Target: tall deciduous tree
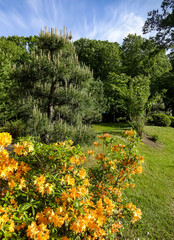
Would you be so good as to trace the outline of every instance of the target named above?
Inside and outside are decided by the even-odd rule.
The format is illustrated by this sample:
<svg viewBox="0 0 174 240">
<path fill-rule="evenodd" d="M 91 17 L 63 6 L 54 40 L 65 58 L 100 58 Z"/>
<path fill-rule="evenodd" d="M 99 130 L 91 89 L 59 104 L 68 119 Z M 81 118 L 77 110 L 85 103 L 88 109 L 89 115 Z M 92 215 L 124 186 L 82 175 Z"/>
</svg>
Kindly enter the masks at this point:
<svg viewBox="0 0 174 240">
<path fill-rule="evenodd" d="M 160 47 L 165 48 L 172 48 L 174 44 L 174 1 L 172 0 L 163 0 L 161 5 L 161 9 L 162 11 L 160 14 L 159 10 L 153 10 L 148 13 L 148 17 L 144 25 L 143 29 L 143 33 L 145 34 L 152 31 L 156 31 L 157 32 L 155 38 L 155 39 Z"/>
<path fill-rule="evenodd" d="M 134 77 L 138 75 L 143 75 L 148 76 L 150 75 L 153 82 L 153 78 L 159 77 L 161 75 L 171 70 L 171 65 L 169 60 L 165 52 L 165 50 L 157 51 L 157 47 L 156 43 L 152 40 L 145 39 L 140 36 L 129 34 L 124 40 L 122 46 L 122 58 L 124 69 L 124 73 L 125 73 L 129 76 Z"/>
<path fill-rule="evenodd" d="M 13 80 L 11 77 L 11 66 L 14 64 L 18 65 L 28 58 L 28 54 L 26 50 L 23 46 L 19 46 L 14 42 L 9 40 L 8 42 L 5 37 L 1 37 L 0 40 L 0 122 L 2 125 L 4 121 L 14 117 L 15 113 L 13 108 L 11 107 L 15 101 L 15 99 L 11 98 L 10 99 L 11 92 L 11 88 Z"/>
<path fill-rule="evenodd" d="M 85 38 L 81 38 L 81 39 L 74 42 L 79 59 L 79 61 L 85 63 L 93 72 L 95 79 L 99 78 L 103 81 L 105 81 L 109 73 L 110 72 L 114 72 L 118 74 L 121 73 L 122 66 L 121 63 L 121 59 L 120 54 L 121 56 L 119 44 L 115 42 L 114 43 L 106 41 L 94 40 L 87 39 Z"/>
<path fill-rule="evenodd" d="M 21 102 L 21 108 L 17 116 L 30 120 L 30 131 L 36 135 L 40 134 L 42 140 L 52 141 L 57 139 L 62 139 L 66 136 L 76 139 L 80 138 L 81 132 L 85 132 L 86 136 L 90 130 L 84 127 L 84 124 L 88 124 L 94 121 L 99 121 L 101 117 L 101 113 L 103 109 L 103 96 L 102 81 L 94 81 L 92 73 L 85 65 L 81 66 L 78 60 L 73 43 L 71 41 L 71 35 L 65 30 L 58 35 L 57 30 L 52 28 L 50 32 L 45 27 L 45 32 L 41 30 L 38 40 L 37 49 L 31 53 L 31 57 L 29 62 L 23 64 L 21 68 L 16 68 L 14 75 L 18 82 L 18 86 L 14 88 L 22 100 L 27 95 L 29 100 L 23 104 Z M 28 110 L 26 111 L 27 105 L 28 103 Z M 43 129 L 40 128 L 43 123 Z M 76 137 L 72 135 L 76 133 Z"/>
<path fill-rule="evenodd" d="M 150 81 L 147 77 L 143 76 L 137 76 L 133 78 L 130 77 L 125 74 L 118 75 L 113 73 L 111 73 L 106 84 L 107 84 L 108 91 L 110 96 L 112 105 L 116 108 L 116 110 L 120 108 L 120 109 L 125 111 L 126 112 L 131 124 L 133 127 L 137 132 L 140 137 L 142 136 L 144 126 L 146 118 L 146 108 L 150 94 Z"/>
</svg>

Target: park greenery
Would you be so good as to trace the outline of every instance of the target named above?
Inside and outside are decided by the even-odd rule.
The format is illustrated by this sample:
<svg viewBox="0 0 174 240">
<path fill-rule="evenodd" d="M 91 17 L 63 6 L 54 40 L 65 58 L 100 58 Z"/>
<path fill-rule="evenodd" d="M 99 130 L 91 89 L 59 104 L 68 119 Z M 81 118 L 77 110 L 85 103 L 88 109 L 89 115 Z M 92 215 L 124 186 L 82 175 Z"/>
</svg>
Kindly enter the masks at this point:
<svg viewBox="0 0 174 240">
<path fill-rule="evenodd" d="M 174 85 L 173 54 L 171 50 L 169 54 L 165 53 L 168 49 L 172 49 L 172 44 L 173 28 L 172 30 L 173 3 L 169 0 L 164 0 L 162 6 L 163 15 L 156 11 L 149 13 L 150 18 L 146 21 L 143 29 L 144 33 L 154 30 L 158 30 L 157 37 L 148 39 L 134 34 L 129 34 L 123 41 L 122 46 L 115 42 L 101 41 L 82 38 L 72 43 L 72 34 L 65 29 L 58 34 L 56 29 L 45 29 L 41 31 L 39 36 L 31 36 L 27 37 L 17 36 L 1 37 L 0 40 L 1 63 L 0 68 L 0 75 L 1 79 L 0 86 L 0 110 L 0 123 L 4 130 L 11 132 L 14 137 L 28 134 L 34 136 L 40 141 L 50 143 L 59 140 L 65 140 L 65 137 L 70 138 L 76 143 L 80 143 L 84 144 L 93 140 L 95 135 L 90 125 L 95 122 L 116 122 L 122 120 L 128 121 L 137 132 L 141 138 L 144 127 L 153 114 L 163 113 L 169 115 L 174 115 L 174 100 L 173 95 Z M 163 47 L 159 44 L 157 39 L 164 34 L 164 42 Z M 165 39 L 166 30 L 170 38 Z M 152 28 L 155 24 L 156 28 Z"/>
<path fill-rule="evenodd" d="M 171 158 L 173 154 L 172 141 L 174 122 L 174 54 L 173 50 L 174 42 L 174 5 L 173 0 L 162 0 L 161 11 L 155 10 L 148 13 L 148 17 L 143 28 L 144 34 L 156 30 L 156 35 L 148 39 L 131 33 L 121 43 L 82 38 L 73 42 L 71 33 L 65 28 L 58 33 L 56 28 L 41 29 L 39 36 L 16 36 L 0 37 L 0 239 L 23 240 L 27 239 L 44 240 L 49 239 L 56 240 L 125 239 L 129 238 L 172 239 L 173 233 L 170 227 L 172 221 L 171 208 L 167 208 L 168 219 L 164 218 L 163 213 L 165 205 L 170 205 L 172 193 L 168 196 L 163 194 L 164 188 L 158 184 L 158 192 L 154 187 L 158 176 L 162 183 L 172 185 L 167 177 L 172 176 L 167 169 L 163 180 L 158 164 L 163 165 L 162 159 L 158 152 L 140 144 L 143 137 L 149 140 L 154 148 L 162 149 L 167 164 L 171 165 Z M 143 157 L 138 154 L 139 149 L 148 159 L 142 179 L 133 175 L 142 172 Z M 153 197 L 154 205 L 150 207 L 146 206 L 145 196 Z M 14 151 L 9 154 L 5 147 L 14 143 Z M 148 174 L 154 170 L 158 172 L 153 181 Z M 146 220 L 140 220 L 142 213 L 138 205 L 142 206 Z M 134 178 L 138 182 L 138 191 L 134 192 Z M 101 134 L 96 141 L 96 132 Z M 162 208 L 158 207 L 160 201 L 162 201 Z M 159 217 L 155 216 L 159 208 Z M 154 214 L 150 220 L 151 210 Z M 152 187 L 154 192 L 147 191 Z M 142 193 L 145 188 L 147 195 Z M 154 195 L 159 196 L 159 201 Z M 133 204 L 133 199 L 138 207 Z M 161 232 L 156 229 L 161 228 Z"/>
</svg>

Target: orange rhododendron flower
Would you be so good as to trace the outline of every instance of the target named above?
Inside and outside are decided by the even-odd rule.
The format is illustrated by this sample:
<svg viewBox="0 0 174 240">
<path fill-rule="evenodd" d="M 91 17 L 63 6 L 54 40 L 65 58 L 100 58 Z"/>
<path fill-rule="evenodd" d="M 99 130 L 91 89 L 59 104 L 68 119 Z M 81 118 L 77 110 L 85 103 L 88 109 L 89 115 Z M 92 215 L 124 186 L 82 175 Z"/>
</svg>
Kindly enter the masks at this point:
<svg viewBox="0 0 174 240">
<path fill-rule="evenodd" d="M 140 166 L 136 168 L 135 171 L 136 173 L 141 174 L 142 172 L 142 166 Z"/>
<path fill-rule="evenodd" d="M 82 167 L 79 171 L 78 175 L 79 175 L 81 179 L 84 179 L 86 176 L 86 172 Z"/>
<path fill-rule="evenodd" d="M 3 147 L 7 147 L 10 143 L 11 145 L 12 140 L 12 136 L 8 133 L 7 132 L 3 132 L 1 133 L 0 134 L 0 146 Z"/>
<path fill-rule="evenodd" d="M 111 134 L 110 136 L 107 132 L 106 134 L 102 134 L 99 136 L 97 137 L 100 139 L 105 138 L 103 139 L 107 138 L 111 138 Z"/>
<path fill-rule="evenodd" d="M 140 209 L 139 208 L 137 209 L 133 212 L 133 217 L 131 221 L 133 223 L 134 223 L 138 220 L 142 218 L 141 217 L 142 213 Z"/>
</svg>

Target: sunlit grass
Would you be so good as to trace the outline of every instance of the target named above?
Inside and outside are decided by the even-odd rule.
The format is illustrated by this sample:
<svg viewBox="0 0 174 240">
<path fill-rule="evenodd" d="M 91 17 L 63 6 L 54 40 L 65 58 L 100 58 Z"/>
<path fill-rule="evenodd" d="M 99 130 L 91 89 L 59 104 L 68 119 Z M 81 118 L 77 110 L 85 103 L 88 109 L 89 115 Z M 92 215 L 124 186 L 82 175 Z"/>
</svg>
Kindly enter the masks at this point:
<svg viewBox="0 0 174 240">
<path fill-rule="evenodd" d="M 174 239 L 174 229 L 173 225 L 174 221 L 174 136 L 174 128 L 169 128 L 150 126 L 146 126 L 145 131 L 149 136 L 157 135 L 159 140 L 159 146 L 155 148 L 142 143 L 139 144 L 138 149 L 141 155 L 145 156 L 145 161 L 142 174 L 134 177 L 135 183 L 136 184 L 135 189 L 126 190 L 127 201 L 132 202 L 139 208 L 142 210 L 143 214 L 141 220 L 134 224 L 129 223 L 125 228 L 123 239 L 163 239 L 167 240 Z M 121 143 L 123 140 L 121 136 L 127 126 L 123 125 L 123 127 L 113 124 L 102 124 L 93 126 L 96 132 L 100 133 L 105 132 L 109 132 L 112 134 L 116 141 Z M 95 167 L 95 160 L 91 158 L 91 162 L 86 163 L 86 167 Z"/>
</svg>

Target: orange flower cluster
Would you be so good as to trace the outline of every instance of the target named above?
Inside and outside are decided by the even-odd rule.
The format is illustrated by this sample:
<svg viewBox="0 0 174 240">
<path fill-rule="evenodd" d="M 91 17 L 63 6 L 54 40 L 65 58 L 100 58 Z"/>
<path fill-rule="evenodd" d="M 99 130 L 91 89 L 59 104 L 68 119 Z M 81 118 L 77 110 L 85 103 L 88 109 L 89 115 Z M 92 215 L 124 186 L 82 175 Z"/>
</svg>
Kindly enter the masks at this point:
<svg viewBox="0 0 174 240">
<path fill-rule="evenodd" d="M 131 137 L 135 136 L 136 134 L 137 133 L 133 130 L 126 130 L 125 133 L 125 135 L 127 135 Z"/>
<path fill-rule="evenodd" d="M 141 211 L 138 207 L 137 209 L 136 206 L 131 203 L 127 204 L 126 206 L 131 212 L 133 216 L 132 220 L 130 221 L 133 223 L 134 223 L 138 220 L 141 219 L 142 212 Z"/>
<path fill-rule="evenodd" d="M 26 141 L 25 140 L 22 144 L 18 143 L 14 145 L 14 152 L 19 155 L 24 155 L 25 157 L 28 153 L 33 152 L 34 148 L 32 143 L 30 141 L 29 143 Z"/>
<path fill-rule="evenodd" d="M 11 144 L 12 140 L 12 136 L 8 133 L 7 132 L 3 132 L 1 133 L 0 134 L 0 144 L 1 148 L 7 147 L 7 146 Z"/>
<path fill-rule="evenodd" d="M 123 220 L 131 211 L 132 217 L 131 222 L 133 223 L 140 219 L 142 214 L 140 209 L 131 203 L 126 205 L 123 192 L 128 187 L 134 187 L 130 180 L 131 175 L 142 172 L 142 164 L 145 159 L 137 154 L 133 154 L 127 146 L 119 144 L 114 145 L 109 141 L 110 134 L 104 134 L 98 137 L 103 140 L 104 152 L 96 153 L 92 150 L 88 150 L 85 155 L 80 148 L 72 146 L 72 141 L 67 141 L 50 145 L 44 145 L 40 144 L 36 145 L 26 141 L 24 143 L 15 145 L 14 151 L 16 155 L 10 159 L 8 152 L 0 147 L 0 178 L 2 186 L 0 184 L 0 193 L 3 198 L 1 200 L 5 207 L 0 207 L 0 234 L 6 239 L 10 239 L 13 235 L 21 238 L 25 233 L 27 238 L 36 240 L 59 239 L 65 240 L 74 239 L 78 236 L 81 240 L 94 240 L 115 239 L 123 228 Z M 88 157 L 93 158 L 98 164 L 96 168 L 88 171 L 82 166 Z M 4 147 L 8 145 L 10 137 L 8 134 L 2 134 L 0 141 Z M 134 137 L 134 133 L 126 132 L 130 137 Z M 95 143 L 96 148 L 102 144 Z M 6 205 L 8 201 L 9 206 Z"/>
<path fill-rule="evenodd" d="M 37 226 L 36 222 L 32 222 L 32 224 L 28 226 L 27 233 L 27 237 L 30 237 L 31 239 L 38 240 L 45 240 L 49 239 L 49 231 L 46 226 L 46 225 L 42 223 L 38 225 Z"/>
<path fill-rule="evenodd" d="M 100 139 L 112 138 L 111 137 L 111 135 L 107 133 L 103 134 L 101 134 L 101 135 L 97 137 Z"/>
<path fill-rule="evenodd" d="M 0 207 L 0 229 L 8 233 L 10 233 L 14 232 L 15 225 L 14 220 L 11 219 L 10 214 L 9 215 L 10 210 L 13 211 L 13 209 L 11 209 L 8 207 L 6 207 L 6 208 Z M 11 235 L 12 234 L 8 235 L 11 236 Z"/>
<path fill-rule="evenodd" d="M 51 194 L 53 190 L 53 184 L 46 183 L 45 185 L 46 180 L 44 175 L 40 175 L 40 177 L 36 177 L 34 181 L 35 186 L 36 185 L 38 192 L 42 194 L 43 196 L 45 193 L 50 194 Z"/>
<path fill-rule="evenodd" d="M 7 150 L 3 149 L 0 148 L 0 178 L 2 179 L 9 178 L 14 171 L 17 170 L 18 166 L 18 162 L 12 158 L 13 159 L 9 159 L 9 152 L 8 154 Z"/>
</svg>

